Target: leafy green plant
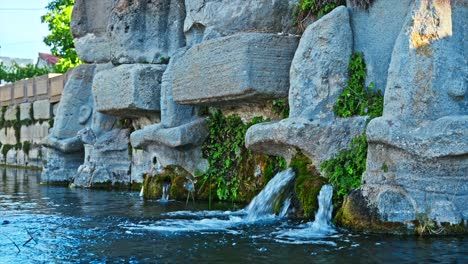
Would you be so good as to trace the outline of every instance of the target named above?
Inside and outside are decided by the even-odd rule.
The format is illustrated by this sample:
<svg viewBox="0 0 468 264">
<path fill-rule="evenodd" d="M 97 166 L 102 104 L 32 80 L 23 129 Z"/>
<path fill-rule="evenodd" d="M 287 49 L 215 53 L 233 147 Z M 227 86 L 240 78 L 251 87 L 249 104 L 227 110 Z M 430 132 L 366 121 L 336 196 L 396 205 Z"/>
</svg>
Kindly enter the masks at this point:
<svg viewBox="0 0 468 264">
<path fill-rule="evenodd" d="M 289 112 L 290 110 L 289 105 L 287 99 L 274 99 L 272 103 L 272 112 L 280 116 L 284 119 L 289 117 Z"/>
<path fill-rule="evenodd" d="M 366 139 L 366 134 L 353 139 L 350 145 L 350 148 L 345 150 L 341 150 L 336 157 L 323 162 L 320 167 L 328 178 L 330 183 L 333 185 L 335 194 L 334 196 L 335 204 L 341 203 L 350 190 L 357 188 L 361 185 L 362 176 L 366 168 L 367 149 L 368 145 Z"/>
<path fill-rule="evenodd" d="M 253 125 L 259 123 L 264 122 L 269 120 L 262 117 L 255 117 L 249 122 L 244 123 L 238 115 L 224 116 L 220 110 L 211 110 L 209 118 L 209 134 L 202 147 L 203 155 L 208 161 L 209 165 L 209 169 L 202 175 L 203 179 L 198 187 L 202 193 L 199 197 L 213 200 L 212 193 L 218 200 L 248 201 L 253 198 L 276 173 L 286 167 L 286 162 L 283 158 L 253 153 L 245 147 L 245 135 L 248 128 Z M 256 174 L 257 169 L 261 171 L 260 175 Z"/>
<path fill-rule="evenodd" d="M 19 80 L 30 78 L 43 75 L 48 73 L 52 70 L 48 68 L 41 68 L 34 66 L 36 65 L 29 64 L 22 66 L 14 62 L 11 66 L 7 66 L 0 62 L 0 80 L 8 82 L 15 82 Z"/>
<path fill-rule="evenodd" d="M 332 10 L 338 6 L 346 4 L 346 1 L 342 0 L 299 0 L 298 4 L 295 10 L 296 21 L 296 25 L 299 27 L 300 31 L 304 31 L 305 29 L 303 22 L 307 20 L 308 18 L 313 17 L 320 18 L 325 15 L 332 11 Z"/>
<path fill-rule="evenodd" d="M 203 154 L 208 159 L 209 165 L 209 170 L 204 174 L 205 181 L 215 181 L 216 185 L 216 192 L 218 199 L 222 200 L 233 199 L 237 199 L 239 184 L 237 172 L 234 168 L 239 167 L 243 159 L 246 155 L 245 142 L 244 138 L 247 130 L 251 125 L 266 121 L 261 117 L 255 117 L 251 122 L 244 124 L 239 116 L 232 116 L 224 117 L 221 111 L 216 110 L 210 117 L 209 130 L 209 135 L 203 146 Z"/>
<path fill-rule="evenodd" d="M 336 115 L 344 118 L 358 115 L 362 116 L 367 115 L 374 118 L 382 115 L 383 109 L 383 96 L 380 90 L 374 90 L 374 84 L 372 83 L 367 87 L 365 86 L 366 72 L 366 67 L 363 56 L 360 52 L 354 52 L 351 56 L 349 66 L 349 79 L 345 88 L 337 100 L 333 108 Z"/>
</svg>

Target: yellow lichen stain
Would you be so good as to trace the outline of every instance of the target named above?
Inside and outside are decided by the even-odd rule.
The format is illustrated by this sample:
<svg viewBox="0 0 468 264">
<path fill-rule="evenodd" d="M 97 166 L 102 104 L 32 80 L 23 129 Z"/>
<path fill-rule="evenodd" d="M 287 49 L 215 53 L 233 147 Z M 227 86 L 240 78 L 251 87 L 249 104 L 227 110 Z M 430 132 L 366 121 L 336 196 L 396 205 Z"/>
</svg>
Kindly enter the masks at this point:
<svg viewBox="0 0 468 264">
<path fill-rule="evenodd" d="M 418 10 L 413 15 L 413 24 L 409 32 L 410 38 L 410 47 L 413 49 L 421 49 L 422 54 L 428 56 L 430 52 L 427 47 L 432 42 L 452 35 L 452 23 L 451 0 L 423 0 Z"/>
</svg>

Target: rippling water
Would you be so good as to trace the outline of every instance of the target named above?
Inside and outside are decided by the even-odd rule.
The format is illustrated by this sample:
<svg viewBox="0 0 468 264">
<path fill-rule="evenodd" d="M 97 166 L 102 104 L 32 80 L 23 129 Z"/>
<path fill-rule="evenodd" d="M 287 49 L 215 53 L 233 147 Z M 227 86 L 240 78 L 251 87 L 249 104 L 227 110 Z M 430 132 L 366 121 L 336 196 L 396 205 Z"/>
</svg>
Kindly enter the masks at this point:
<svg viewBox="0 0 468 264">
<path fill-rule="evenodd" d="M 164 203 L 141 200 L 138 193 L 96 191 L 45 186 L 40 186 L 38 172 L 10 169 L 0 169 L 0 263 L 64 263 L 81 262 L 100 263 L 104 262 L 119 263 L 240 263 L 248 261 L 252 263 L 449 263 L 468 263 L 468 237 L 446 237 L 428 238 L 353 234 L 343 231 L 323 237 L 303 236 L 304 230 L 310 227 L 310 223 L 300 223 L 284 219 L 268 217 L 252 223 L 245 220 L 245 212 L 229 204 L 218 204 L 215 211 L 207 211 L 207 204 L 200 203 L 185 205 L 185 201 Z"/>
</svg>

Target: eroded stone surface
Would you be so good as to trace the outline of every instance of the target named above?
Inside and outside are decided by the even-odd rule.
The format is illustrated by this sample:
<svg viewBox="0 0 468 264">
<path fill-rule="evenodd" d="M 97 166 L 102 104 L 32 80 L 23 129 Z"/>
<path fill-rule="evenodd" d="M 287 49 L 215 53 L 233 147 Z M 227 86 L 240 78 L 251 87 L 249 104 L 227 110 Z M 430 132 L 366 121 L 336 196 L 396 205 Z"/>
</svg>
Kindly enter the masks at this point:
<svg viewBox="0 0 468 264">
<path fill-rule="evenodd" d="M 99 62 L 108 62 L 111 58 L 110 44 L 107 32 L 107 28 L 114 0 L 76 0 L 74 4 L 71 23 L 70 27 L 74 37 L 74 42 L 75 48 L 81 60 L 88 63 Z"/>
<path fill-rule="evenodd" d="M 251 33 L 244 33 L 205 42 L 191 48 L 174 65 L 174 74 L 173 95 L 175 102 L 183 104 L 217 104 L 250 102 L 283 97 L 287 96 L 289 84 L 289 70 L 298 42 L 298 38 L 291 36 L 282 36 L 273 34 Z"/>
<path fill-rule="evenodd" d="M 291 87 L 289 93 L 290 117 L 279 122 L 264 123 L 252 126 L 247 132 L 246 139 L 246 146 L 250 149 L 259 152 L 282 156 L 289 160 L 294 154 L 298 148 L 313 161 L 314 165 L 318 168 L 322 162 L 331 158 L 340 150 L 348 147 L 352 139 L 364 133 L 367 117 L 357 117 L 346 119 L 335 119 L 332 108 L 347 81 L 349 57 L 352 51 L 352 36 L 348 12 L 345 7 L 339 7 L 308 27 L 302 37 L 291 67 Z"/>
<path fill-rule="evenodd" d="M 187 42 L 189 46 L 211 39 L 230 35 L 241 32 L 295 33 L 293 12 L 297 0 L 193 0 L 185 2 L 187 16 L 184 22 L 184 31 L 187 38 Z"/>
<path fill-rule="evenodd" d="M 93 102 L 91 88 L 96 66 L 94 65 L 83 64 L 73 69 L 71 73 L 68 81 L 64 88 L 55 119 L 54 126 L 49 135 L 42 140 L 42 144 L 47 148 L 50 155 L 42 173 L 42 181 L 47 182 L 61 182 L 70 181 L 74 176 L 79 166 L 83 161 L 83 144 L 76 136 L 77 132 L 82 129 L 90 122 L 93 109 Z"/>
<path fill-rule="evenodd" d="M 97 111 L 108 114 L 124 117 L 138 117 L 160 111 L 161 79 L 167 65 L 133 64 L 130 65 L 122 65 L 115 68 L 100 72 L 96 74 L 93 85 L 93 93 L 95 97 Z"/>
<path fill-rule="evenodd" d="M 380 215 L 384 220 L 402 222 L 414 220 L 418 215 L 441 222 L 458 223 L 468 218 L 468 207 L 466 203 L 468 187 L 468 127 L 467 86 L 468 68 L 464 54 L 464 34 L 466 26 L 464 21 L 468 14 L 467 6 L 457 2 L 437 1 L 416 1 L 405 21 L 404 25 L 396 42 L 390 67 L 385 96 L 384 113 L 382 117 L 371 121 L 367 131 L 369 146 L 369 151 L 366 171 L 363 177 L 362 193 L 369 201 L 369 206 L 377 208 Z M 438 21 L 425 19 L 436 16 Z M 397 196 L 401 198 L 399 202 L 394 202 Z"/>
<path fill-rule="evenodd" d="M 156 0 L 152 1 L 142 0 L 117 0 L 111 12 L 108 30 L 111 43 L 112 57 L 113 62 L 117 64 L 128 63 L 160 63 L 162 58 L 169 58 L 179 48 L 185 46 L 185 38 L 183 34 L 183 22 L 185 18 L 184 0 Z"/>
<path fill-rule="evenodd" d="M 367 11 L 359 8 L 352 8 L 348 0 L 346 5 L 349 7 L 354 44 L 354 51 L 363 52 L 367 70 L 366 77 L 366 84 L 374 83 L 376 88 L 383 91 L 386 85 L 389 65 L 396 39 L 400 32 L 413 0 L 384 0 L 374 1 Z"/>
<path fill-rule="evenodd" d="M 131 142 L 133 147 L 138 148 L 142 148 L 155 158 L 155 163 L 159 163 L 163 167 L 171 165 L 177 165 L 182 167 L 193 174 L 197 171 L 205 171 L 207 167 L 207 161 L 202 158 L 201 149 L 201 145 L 208 133 L 206 121 L 198 116 L 198 110 L 195 106 L 181 105 L 174 102 L 173 95 L 174 69 L 174 65 L 185 53 L 187 49 L 182 49 L 173 56 L 169 65 L 162 78 L 161 105 L 161 123 L 147 126 L 142 129 L 136 131 L 131 134 Z"/>
</svg>

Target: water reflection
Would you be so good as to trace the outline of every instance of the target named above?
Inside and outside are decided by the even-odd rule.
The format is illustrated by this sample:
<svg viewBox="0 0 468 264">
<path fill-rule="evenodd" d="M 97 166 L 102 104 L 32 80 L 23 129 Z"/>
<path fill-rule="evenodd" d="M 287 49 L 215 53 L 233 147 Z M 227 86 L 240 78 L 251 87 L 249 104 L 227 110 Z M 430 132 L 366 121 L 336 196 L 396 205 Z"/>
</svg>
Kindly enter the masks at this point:
<svg viewBox="0 0 468 264">
<path fill-rule="evenodd" d="M 467 263 L 468 238 L 462 237 L 427 238 L 359 235 L 343 232 L 331 237 L 319 239 L 325 243 L 311 244 L 284 244 L 275 241 L 275 233 L 299 227 L 300 223 L 286 220 L 263 222 L 253 225 L 241 223 L 225 230 L 182 232 L 162 232 L 149 228 L 155 223 L 175 221 L 179 219 L 194 220 L 230 217 L 215 215 L 220 212 L 206 213 L 207 204 L 201 203 L 170 202 L 162 204 L 155 201 L 143 201 L 137 193 L 97 191 L 46 186 L 39 185 L 39 172 L 11 169 L 0 169 L 0 263 L 40 263 L 105 262 L 130 263 L 151 262 L 174 263 L 236 263 L 249 261 L 256 263 L 378 263 L 399 261 L 405 263 Z M 236 211 L 230 204 L 221 204 L 216 208 L 222 212 L 229 210 Z M 35 239 L 25 244 L 31 237 L 30 233 Z"/>
</svg>

